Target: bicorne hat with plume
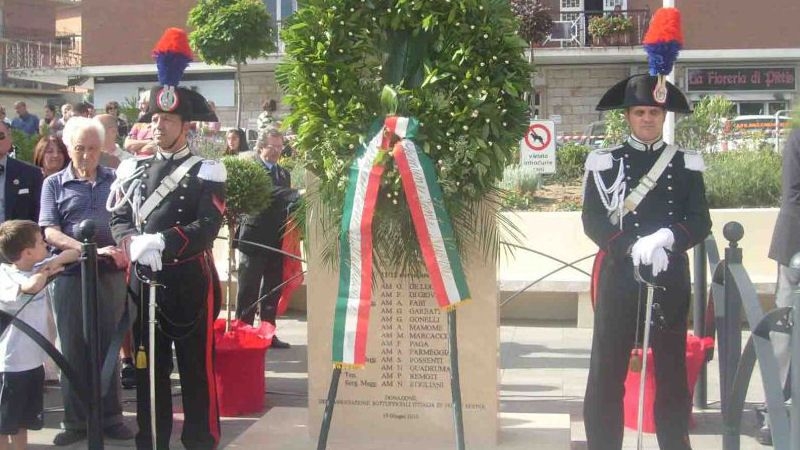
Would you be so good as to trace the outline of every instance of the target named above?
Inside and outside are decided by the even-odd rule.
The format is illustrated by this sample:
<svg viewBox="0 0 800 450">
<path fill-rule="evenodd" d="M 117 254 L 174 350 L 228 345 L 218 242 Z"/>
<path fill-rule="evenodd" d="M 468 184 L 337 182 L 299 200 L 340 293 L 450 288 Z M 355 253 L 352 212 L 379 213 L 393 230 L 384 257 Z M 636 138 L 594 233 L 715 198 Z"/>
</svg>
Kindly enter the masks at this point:
<svg viewBox="0 0 800 450">
<path fill-rule="evenodd" d="M 201 121 L 214 122 L 218 121 L 216 114 L 210 109 L 206 100 L 202 95 L 193 90 L 178 86 L 188 65 L 193 59 L 186 32 L 178 28 L 168 28 L 157 43 L 153 51 L 153 57 L 157 63 L 159 86 L 153 87 L 150 92 L 150 99 L 147 112 L 139 118 L 139 122 L 150 122 L 153 114 L 160 113 L 171 113 L 179 115 L 184 122 L 193 121 Z"/>
<path fill-rule="evenodd" d="M 683 113 L 691 113 L 688 100 L 680 90 L 665 78 L 672 70 L 678 54 L 683 45 L 680 12 L 675 8 L 661 8 L 655 12 L 643 40 L 643 44 L 648 57 L 649 73 L 632 76 L 621 81 L 608 90 L 601 99 L 596 108 L 598 110 L 620 109 L 635 106 L 651 106 L 662 107 L 668 111 Z"/>
</svg>

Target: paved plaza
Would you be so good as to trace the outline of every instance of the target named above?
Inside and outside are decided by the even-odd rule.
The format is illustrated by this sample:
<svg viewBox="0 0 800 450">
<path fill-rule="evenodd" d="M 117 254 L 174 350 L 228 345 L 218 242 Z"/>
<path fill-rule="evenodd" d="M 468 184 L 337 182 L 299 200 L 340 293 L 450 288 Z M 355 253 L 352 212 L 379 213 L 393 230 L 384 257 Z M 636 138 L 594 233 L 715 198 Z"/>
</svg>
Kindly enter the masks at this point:
<svg viewBox="0 0 800 450">
<path fill-rule="evenodd" d="M 591 330 L 556 324 L 540 324 L 528 322 L 504 322 L 500 329 L 500 384 L 498 388 L 500 407 L 498 450 L 527 449 L 555 450 L 560 449 L 582 449 L 586 447 L 581 412 L 590 352 Z M 222 449 L 304 450 L 316 448 L 316 442 L 310 438 L 307 426 L 307 324 L 304 317 L 295 316 L 279 320 L 278 327 L 282 339 L 291 343 L 293 348 L 286 350 L 270 350 L 267 354 L 265 411 L 259 415 L 222 419 Z M 694 450 L 722 449 L 717 363 L 714 359 L 709 365 L 708 410 L 694 412 L 695 425 L 691 437 Z M 62 412 L 59 387 L 47 387 L 45 403 L 46 428 L 30 434 L 31 449 L 51 448 Z M 350 442 L 330 441 L 328 448 L 332 450 L 402 449 L 409 447 L 388 442 Z M 750 410 L 744 416 L 741 450 L 766 448 L 759 445 L 752 436 L 755 432 L 754 415 Z M 747 398 L 748 410 L 763 400 L 760 378 L 756 369 Z M 127 423 L 135 428 L 135 409 L 134 390 L 123 391 Z M 178 438 L 181 426 L 181 414 L 176 413 L 172 449 L 183 449 Z M 134 448 L 133 441 L 106 441 L 105 449 Z M 635 431 L 627 430 L 624 448 L 635 448 Z M 646 449 L 658 449 L 654 435 L 646 435 Z M 180 405 L 178 381 L 174 385 L 174 401 Z M 83 441 L 66 449 L 85 449 L 87 443 Z M 422 446 L 416 445 L 413 450 L 424 450 Z"/>
</svg>

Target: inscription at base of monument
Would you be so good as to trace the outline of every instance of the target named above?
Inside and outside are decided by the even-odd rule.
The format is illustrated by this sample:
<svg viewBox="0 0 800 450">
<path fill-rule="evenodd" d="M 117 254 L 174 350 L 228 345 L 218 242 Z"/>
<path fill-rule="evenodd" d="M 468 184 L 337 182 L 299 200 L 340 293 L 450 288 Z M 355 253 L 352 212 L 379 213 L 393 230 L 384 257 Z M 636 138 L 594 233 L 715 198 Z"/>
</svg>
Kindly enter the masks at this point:
<svg viewBox="0 0 800 450">
<path fill-rule="evenodd" d="M 332 441 L 344 439 L 366 439 L 390 442 L 409 440 L 420 444 L 452 442 L 454 438 L 447 313 L 439 308 L 428 280 L 388 277 L 376 281 L 373 291 L 367 346 L 367 364 L 362 369 L 343 369 L 330 434 Z M 495 446 L 497 434 L 497 297 L 494 265 L 487 263 L 465 267 L 472 298 L 457 308 L 459 357 L 465 434 L 468 446 Z M 332 372 L 331 341 L 337 274 L 317 272 L 309 277 L 309 431 L 314 436 L 318 434 Z"/>
</svg>

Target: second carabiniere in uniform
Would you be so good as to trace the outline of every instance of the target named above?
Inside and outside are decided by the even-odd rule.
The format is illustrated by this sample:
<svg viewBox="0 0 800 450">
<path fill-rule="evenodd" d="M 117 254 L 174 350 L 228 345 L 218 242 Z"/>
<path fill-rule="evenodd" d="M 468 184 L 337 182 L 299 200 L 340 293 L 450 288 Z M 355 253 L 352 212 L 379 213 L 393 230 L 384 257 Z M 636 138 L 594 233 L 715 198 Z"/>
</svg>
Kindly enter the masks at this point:
<svg viewBox="0 0 800 450">
<path fill-rule="evenodd" d="M 688 427 L 691 404 L 687 382 L 685 356 L 690 288 L 689 267 L 686 251 L 709 235 L 711 224 L 702 176 L 703 160 L 698 153 L 677 148 L 663 141 L 661 132 L 667 111 L 689 113 L 690 109 L 686 97 L 668 81 L 666 102 L 659 102 L 653 97 L 658 78 L 650 75 L 636 75 L 618 83 L 605 94 L 598 105 L 597 110 L 623 109 L 632 134 L 620 146 L 592 151 L 587 159 L 585 195 L 582 215 L 585 232 L 599 247 L 592 278 L 595 312 L 590 369 L 584 405 L 584 417 L 589 450 L 622 448 L 624 382 L 636 336 L 641 336 L 646 288 L 634 279 L 634 265 L 639 267 L 643 275 L 666 290 L 655 290 L 655 302 L 660 311 L 651 332 L 656 381 L 655 414 L 658 442 L 662 449 L 689 449 Z"/>
</svg>

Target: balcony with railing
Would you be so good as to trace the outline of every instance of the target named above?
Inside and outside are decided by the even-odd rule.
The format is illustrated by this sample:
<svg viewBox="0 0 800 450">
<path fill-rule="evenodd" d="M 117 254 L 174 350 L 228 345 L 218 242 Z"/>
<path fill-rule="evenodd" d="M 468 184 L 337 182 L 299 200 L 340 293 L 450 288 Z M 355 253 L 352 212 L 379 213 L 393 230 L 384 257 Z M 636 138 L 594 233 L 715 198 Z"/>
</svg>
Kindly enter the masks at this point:
<svg viewBox="0 0 800 450">
<path fill-rule="evenodd" d="M 607 47 L 634 46 L 640 45 L 649 24 L 651 13 L 649 9 L 629 9 L 631 10 L 603 11 L 561 12 L 554 17 L 553 25 L 549 36 L 541 46 L 546 48 Z"/>
<path fill-rule="evenodd" d="M 3 64 L 5 71 L 77 68 L 81 66 L 81 53 L 79 47 L 73 44 L 62 41 L 52 43 L 17 40 L 1 39 L 0 44 L 2 50 Z"/>
</svg>

